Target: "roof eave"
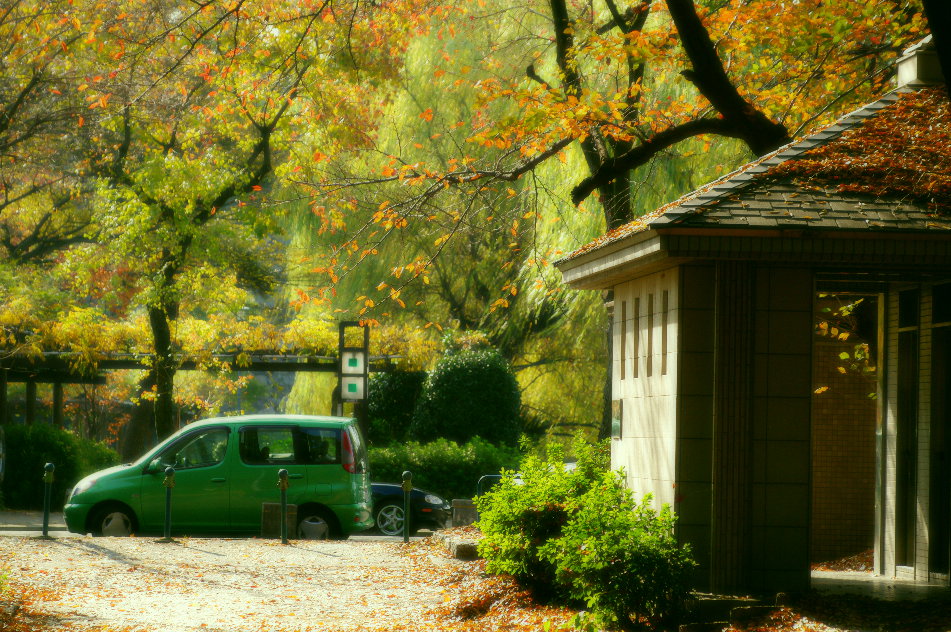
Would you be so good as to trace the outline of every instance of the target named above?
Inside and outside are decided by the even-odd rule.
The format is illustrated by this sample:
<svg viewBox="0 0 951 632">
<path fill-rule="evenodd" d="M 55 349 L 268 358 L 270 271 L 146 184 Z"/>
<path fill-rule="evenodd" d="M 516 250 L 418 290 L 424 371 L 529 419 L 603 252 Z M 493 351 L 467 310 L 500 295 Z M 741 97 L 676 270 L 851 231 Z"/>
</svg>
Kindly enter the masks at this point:
<svg viewBox="0 0 951 632">
<path fill-rule="evenodd" d="M 608 289 L 614 286 L 618 276 L 630 271 L 635 267 L 639 268 L 653 262 L 660 261 L 667 257 L 663 238 L 653 230 L 647 230 L 574 257 L 558 261 L 554 264 L 561 272 L 565 283 L 576 289 Z"/>
</svg>

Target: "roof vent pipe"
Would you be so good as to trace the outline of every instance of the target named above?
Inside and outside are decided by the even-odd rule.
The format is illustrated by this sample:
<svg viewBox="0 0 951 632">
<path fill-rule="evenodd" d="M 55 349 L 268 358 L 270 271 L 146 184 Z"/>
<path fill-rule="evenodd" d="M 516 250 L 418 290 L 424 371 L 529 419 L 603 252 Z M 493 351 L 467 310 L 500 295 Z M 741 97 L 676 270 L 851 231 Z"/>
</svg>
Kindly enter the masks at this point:
<svg viewBox="0 0 951 632">
<path fill-rule="evenodd" d="M 905 50 L 897 62 L 897 70 L 898 88 L 919 88 L 927 86 L 941 85 L 945 83 L 941 68 L 932 39 L 932 35 L 929 35 L 919 42 Z"/>
</svg>

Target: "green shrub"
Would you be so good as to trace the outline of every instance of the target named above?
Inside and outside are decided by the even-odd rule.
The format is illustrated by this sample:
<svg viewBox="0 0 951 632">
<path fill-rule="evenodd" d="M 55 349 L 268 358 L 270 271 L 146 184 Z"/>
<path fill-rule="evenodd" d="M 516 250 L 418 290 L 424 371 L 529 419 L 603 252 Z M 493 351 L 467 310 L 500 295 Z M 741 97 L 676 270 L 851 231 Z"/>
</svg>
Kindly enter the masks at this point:
<svg viewBox="0 0 951 632">
<path fill-rule="evenodd" d="M 517 476 L 511 471 L 488 493 L 475 500 L 480 513 L 479 525 L 484 536 L 480 544 L 480 551 L 487 561 L 488 571 L 513 575 L 543 598 L 555 596 L 567 597 L 566 593 L 558 587 L 555 562 L 540 552 L 549 540 L 559 537 L 570 516 L 577 511 L 577 502 L 609 467 L 602 447 L 579 443 L 576 467 L 572 469 L 565 468 L 563 446 L 551 444 L 545 457 L 530 454 L 524 460 Z"/>
<path fill-rule="evenodd" d="M 427 374 L 422 371 L 392 371 L 371 374 L 367 396 L 368 415 L 370 420 L 369 439 L 371 443 L 381 445 L 394 441 L 403 441 L 406 437 L 413 418 L 413 413 L 421 393 Z"/>
<path fill-rule="evenodd" d="M 79 438 L 68 431 L 45 424 L 9 425 L 5 427 L 6 447 L 6 465 L 3 486 L 3 500 L 6 507 L 22 509 L 42 509 L 44 496 L 43 468 L 48 461 L 56 466 L 51 493 L 51 507 L 55 510 L 61 509 L 66 495 L 73 485 L 86 474 L 118 463 L 118 454 L 103 444 Z"/>
<path fill-rule="evenodd" d="M 75 437 L 77 451 L 80 467 L 79 476 L 83 477 L 91 473 L 116 465 L 120 462 L 120 456 L 117 451 L 111 448 L 103 442 Z"/>
<path fill-rule="evenodd" d="M 412 471 L 414 487 L 422 488 L 448 498 L 469 498 L 473 496 L 479 478 L 486 474 L 494 474 L 517 465 L 521 455 L 515 447 L 495 446 L 476 437 L 471 441 L 461 445 L 443 438 L 430 443 L 411 442 L 404 444 L 394 444 L 384 447 L 370 447 L 368 452 L 372 479 L 378 482 L 401 482 L 402 471 Z"/>
<path fill-rule="evenodd" d="M 476 435 L 494 444 L 504 443 L 513 445 L 517 442 L 521 432 L 519 387 L 508 363 L 497 351 L 490 349 L 456 351 L 444 356 L 428 375 L 414 413 L 410 437 L 420 441 L 429 441 L 440 437 L 463 443 Z"/>
<path fill-rule="evenodd" d="M 687 549 L 678 545 L 673 534 L 675 518 L 666 504 L 659 512 L 652 509 L 649 495 L 636 503 L 618 475 L 608 476 L 581 497 L 579 509 L 566 523 L 559 538 L 548 540 L 539 553 L 555 565 L 558 584 L 566 588 L 570 598 L 584 602 L 600 626 L 632 628 L 631 615 L 645 619 L 654 627 L 675 621 L 680 614 L 689 594 L 689 581 L 693 562 Z"/>
<path fill-rule="evenodd" d="M 693 564 L 688 549 L 679 547 L 673 535 L 674 516 L 666 507 L 658 512 L 651 509 L 649 497 L 636 504 L 618 473 L 607 469 L 604 444 L 593 446 L 579 441 L 575 449 L 579 460 L 573 470 L 564 466 L 562 449 L 552 446 L 545 458 L 531 456 L 525 459 L 517 476 L 510 472 L 496 487 L 476 500 L 484 537 L 479 546 L 490 572 L 511 574 L 534 591 L 538 597 L 586 604 L 599 626 L 633 628 L 632 615 L 656 622 L 676 616 L 687 594 L 689 575 Z"/>
</svg>

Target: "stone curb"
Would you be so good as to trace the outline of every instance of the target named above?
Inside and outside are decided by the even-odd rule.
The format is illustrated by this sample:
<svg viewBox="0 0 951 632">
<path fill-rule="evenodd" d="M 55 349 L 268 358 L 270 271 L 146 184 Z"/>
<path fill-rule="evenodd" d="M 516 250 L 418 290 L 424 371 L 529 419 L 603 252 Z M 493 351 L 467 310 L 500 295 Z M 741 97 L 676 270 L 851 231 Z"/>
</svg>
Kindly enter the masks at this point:
<svg viewBox="0 0 951 632">
<path fill-rule="evenodd" d="M 435 532 L 433 536 L 435 538 L 447 547 L 452 556 L 456 559 L 464 561 L 473 561 L 481 557 L 478 553 L 476 543 L 472 540 L 455 537 L 451 535 L 439 532 Z"/>
</svg>

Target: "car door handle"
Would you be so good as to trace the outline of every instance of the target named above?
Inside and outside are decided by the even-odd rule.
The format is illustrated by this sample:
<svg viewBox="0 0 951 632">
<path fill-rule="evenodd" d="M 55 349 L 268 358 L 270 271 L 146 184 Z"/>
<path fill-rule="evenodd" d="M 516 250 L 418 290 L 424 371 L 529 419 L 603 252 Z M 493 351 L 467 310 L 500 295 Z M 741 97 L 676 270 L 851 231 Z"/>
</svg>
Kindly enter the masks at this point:
<svg viewBox="0 0 951 632">
<path fill-rule="evenodd" d="M 221 483 L 225 482 L 226 479 L 224 478 L 213 478 L 212 477 L 211 482 L 217 483 Z"/>
<path fill-rule="evenodd" d="M 289 474 L 288 478 L 291 479 L 303 479 L 305 475 L 298 473 L 291 473 L 293 474 Z"/>
</svg>

